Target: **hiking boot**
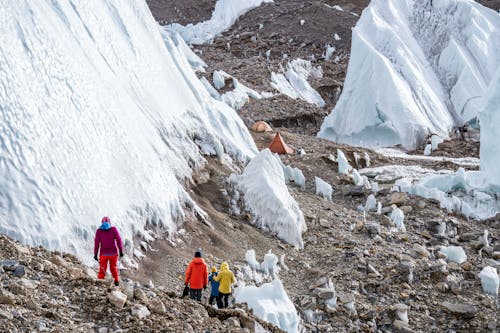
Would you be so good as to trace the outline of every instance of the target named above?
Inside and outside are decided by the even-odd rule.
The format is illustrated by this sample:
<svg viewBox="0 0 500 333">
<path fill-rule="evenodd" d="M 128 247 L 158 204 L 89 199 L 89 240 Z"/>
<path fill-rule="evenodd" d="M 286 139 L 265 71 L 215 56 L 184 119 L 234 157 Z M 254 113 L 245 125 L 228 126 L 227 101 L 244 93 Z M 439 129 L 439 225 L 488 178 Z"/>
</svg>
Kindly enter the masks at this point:
<svg viewBox="0 0 500 333">
<path fill-rule="evenodd" d="M 119 286 L 119 281 L 115 281 L 114 284 L 115 286 Z"/>
</svg>

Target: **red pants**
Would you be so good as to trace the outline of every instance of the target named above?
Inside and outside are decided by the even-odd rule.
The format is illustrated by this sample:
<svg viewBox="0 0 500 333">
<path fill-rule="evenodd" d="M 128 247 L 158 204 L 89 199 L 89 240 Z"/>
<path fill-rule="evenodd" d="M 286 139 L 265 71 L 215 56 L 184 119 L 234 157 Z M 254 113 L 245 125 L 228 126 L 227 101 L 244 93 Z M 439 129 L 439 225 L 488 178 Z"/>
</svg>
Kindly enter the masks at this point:
<svg viewBox="0 0 500 333">
<path fill-rule="evenodd" d="M 118 269 L 117 267 L 118 255 L 108 256 L 101 255 L 99 258 L 100 267 L 98 275 L 98 279 L 104 279 L 106 274 L 108 263 L 109 261 L 110 269 L 111 273 L 114 279 L 114 281 L 119 281 Z"/>
</svg>

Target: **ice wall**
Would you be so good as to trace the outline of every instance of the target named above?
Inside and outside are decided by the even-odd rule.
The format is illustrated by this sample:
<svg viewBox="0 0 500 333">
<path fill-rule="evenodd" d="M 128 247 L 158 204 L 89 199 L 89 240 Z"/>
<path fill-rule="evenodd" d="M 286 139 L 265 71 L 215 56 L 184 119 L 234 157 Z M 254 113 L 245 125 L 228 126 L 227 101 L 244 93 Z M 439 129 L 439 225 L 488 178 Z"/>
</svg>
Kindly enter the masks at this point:
<svg viewBox="0 0 500 333">
<path fill-rule="evenodd" d="M 480 109 L 481 100 L 494 72 L 500 65 L 500 16 L 496 12 L 469 0 L 373 0 L 363 13 L 353 32 L 351 56 L 343 92 L 335 108 L 322 125 L 319 137 L 360 146 L 384 146 L 400 144 L 407 148 L 413 148 L 421 143 L 431 133 L 445 138 L 453 127 L 475 119 Z"/>
<path fill-rule="evenodd" d="M 480 157 L 480 170 L 488 180 L 489 183 L 500 188 L 500 139 L 499 141 L 500 133 L 500 69 L 498 69 L 485 97 L 484 107 L 480 115 L 481 134 Z"/>
<path fill-rule="evenodd" d="M 57 1 L 0 0 L 0 231 L 24 242 L 73 252 L 90 259 L 90 241 L 102 216 L 108 214 L 121 231 L 130 250 L 133 236 L 143 234 L 146 223 L 160 224 L 169 230 L 175 230 L 177 217 L 181 219 L 186 208 L 193 208 L 194 204 L 181 185 L 204 160 L 198 147 L 203 146 L 205 152 L 221 155 L 228 153 L 235 159 L 246 160 L 255 154 L 256 150 L 250 135 L 236 113 L 226 105 L 211 98 L 190 67 L 196 59 L 185 54 L 187 48 L 181 38 L 166 34 L 163 38 L 144 0 L 94 1 L 61 0 Z"/>
</svg>

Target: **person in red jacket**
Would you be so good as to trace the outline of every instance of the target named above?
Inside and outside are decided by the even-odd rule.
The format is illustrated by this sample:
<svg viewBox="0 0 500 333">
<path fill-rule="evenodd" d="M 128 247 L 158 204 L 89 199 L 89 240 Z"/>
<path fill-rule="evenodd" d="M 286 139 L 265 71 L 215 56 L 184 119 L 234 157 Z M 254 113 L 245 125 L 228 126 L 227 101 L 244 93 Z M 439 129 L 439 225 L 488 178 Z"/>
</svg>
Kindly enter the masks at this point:
<svg viewBox="0 0 500 333">
<path fill-rule="evenodd" d="M 189 284 L 190 292 L 190 297 L 194 300 L 201 301 L 202 289 L 206 289 L 208 284 L 208 270 L 207 266 L 202 257 L 201 251 L 197 250 L 195 253 L 194 258 L 189 264 L 186 271 L 185 278 L 185 285 L 188 286 Z"/>
<path fill-rule="evenodd" d="M 117 265 L 118 255 L 123 258 L 123 250 L 121 237 L 116 227 L 111 226 L 110 218 L 106 216 L 102 218 L 100 227 L 96 232 L 94 250 L 94 259 L 99 262 L 100 266 L 98 274 L 98 279 L 104 279 L 107 271 L 108 263 L 109 261 L 110 270 L 114 280 L 115 285 L 119 286 L 119 277 Z"/>
</svg>

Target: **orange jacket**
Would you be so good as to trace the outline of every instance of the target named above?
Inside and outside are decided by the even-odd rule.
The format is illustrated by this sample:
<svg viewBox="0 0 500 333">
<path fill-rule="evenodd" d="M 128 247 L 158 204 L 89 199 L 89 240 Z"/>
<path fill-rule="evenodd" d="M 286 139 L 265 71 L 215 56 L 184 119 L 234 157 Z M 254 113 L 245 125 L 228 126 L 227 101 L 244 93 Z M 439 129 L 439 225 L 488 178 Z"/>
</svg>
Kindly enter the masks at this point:
<svg viewBox="0 0 500 333">
<path fill-rule="evenodd" d="M 187 268 L 186 273 L 185 284 L 189 284 L 191 289 L 202 289 L 208 285 L 208 269 L 206 264 L 202 258 L 196 256 L 190 263 Z"/>
</svg>

